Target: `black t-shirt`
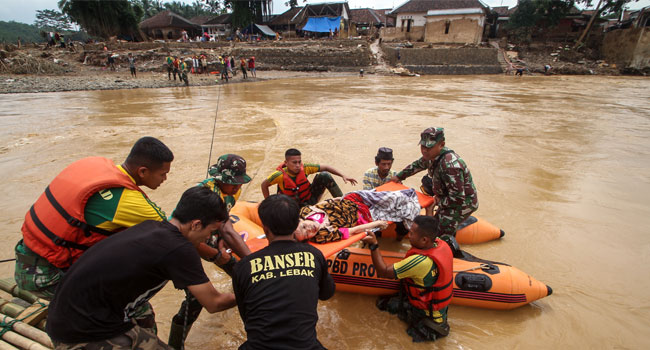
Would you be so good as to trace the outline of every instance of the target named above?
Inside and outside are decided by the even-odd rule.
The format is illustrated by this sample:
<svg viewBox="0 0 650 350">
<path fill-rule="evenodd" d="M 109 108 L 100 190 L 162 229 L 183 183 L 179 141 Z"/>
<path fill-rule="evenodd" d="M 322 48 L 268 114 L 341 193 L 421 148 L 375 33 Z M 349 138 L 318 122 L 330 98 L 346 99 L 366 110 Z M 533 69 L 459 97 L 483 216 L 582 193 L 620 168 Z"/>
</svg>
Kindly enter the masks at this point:
<svg viewBox="0 0 650 350">
<path fill-rule="evenodd" d="M 146 221 L 105 239 L 90 248 L 81 257 L 65 274 L 49 307 L 49 314 L 47 322 L 47 333 L 53 340 L 66 343 L 78 343 L 105 340 L 124 333 L 134 327 L 131 319 L 135 310 L 151 298 L 171 279 L 177 289 L 204 283 L 209 281 L 203 269 L 200 258 L 195 248 L 181 233 L 176 227 L 168 222 Z"/>
<path fill-rule="evenodd" d="M 240 314 L 245 326 L 248 339 L 239 349 L 324 349 L 316 337 L 317 309 L 318 299 L 327 300 L 334 294 L 335 284 L 328 272 L 325 258 L 319 250 L 307 244 L 290 241 L 274 241 L 267 247 L 242 259 L 234 268 L 233 286 Z"/>
</svg>

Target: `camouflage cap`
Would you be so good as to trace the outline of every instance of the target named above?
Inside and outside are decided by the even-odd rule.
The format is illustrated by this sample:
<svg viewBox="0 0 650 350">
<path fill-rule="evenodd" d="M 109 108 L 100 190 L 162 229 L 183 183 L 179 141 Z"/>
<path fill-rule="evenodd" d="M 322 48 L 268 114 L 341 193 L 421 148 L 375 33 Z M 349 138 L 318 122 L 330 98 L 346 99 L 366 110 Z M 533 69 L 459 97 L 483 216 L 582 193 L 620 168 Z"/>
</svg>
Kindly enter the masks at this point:
<svg viewBox="0 0 650 350">
<path fill-rule="evenodd" d="M 430 148 L 436 145 L 440 141 L 444 141 L 445 139 L 444 134 L 444 130 L 445 129 L 441 128 L 430 127 L 426 129 L 421 133 L 421 139 L 419 144 L 424 146 Z"/>
<path fill-rule="evenodd" d="M 240 156 L 233 154 L 226 154 L 219 157 L 217 163 L 211 166 L 208 171 L 211 176 L 222 183 L 234 185 L 249 183 L 251 179 L 246 173 L 246 161 Z"/>
</svg>

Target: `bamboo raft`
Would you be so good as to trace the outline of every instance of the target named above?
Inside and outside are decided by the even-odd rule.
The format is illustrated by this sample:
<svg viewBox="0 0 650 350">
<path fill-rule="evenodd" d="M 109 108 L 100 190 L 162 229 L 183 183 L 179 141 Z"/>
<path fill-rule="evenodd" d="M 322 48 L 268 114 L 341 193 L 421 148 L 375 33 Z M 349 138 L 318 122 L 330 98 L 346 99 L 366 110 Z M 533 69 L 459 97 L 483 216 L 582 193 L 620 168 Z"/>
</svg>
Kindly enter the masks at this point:
<svg viewBox="0 0 650 350">
<path fill-rule="evenodd" d="M 52 350 L 54 347 L 48 335 L 44 332 L 49 302 L 36 296 L 30 292 L 22 290 L 18 288 L 13 278 L 0 279 L 0 290 L 5 292 L 15 299 L 10 300 L 0 297 L 0 325 L 2 326 L 0 330 L 1 337 L 0 344 L 0 350 L 14 350 L 18 349 L 35 350 Z M 28 305 L 27 307 L 20 304 Z"/>
</svg>

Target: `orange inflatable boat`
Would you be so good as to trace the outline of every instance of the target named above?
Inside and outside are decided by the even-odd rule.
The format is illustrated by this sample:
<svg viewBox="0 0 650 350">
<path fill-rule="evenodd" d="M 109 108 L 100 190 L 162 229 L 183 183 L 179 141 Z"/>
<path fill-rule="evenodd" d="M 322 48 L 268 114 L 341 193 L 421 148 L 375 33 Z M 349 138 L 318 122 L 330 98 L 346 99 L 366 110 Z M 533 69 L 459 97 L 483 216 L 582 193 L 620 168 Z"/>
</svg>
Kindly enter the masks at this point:
<svg viewBox="0 0 650 350">
<path fill-rule="evenodd" d="M 552 289 L 518 269 L 506 264 L 482 260 L 462 251 L 463 257 L 454 259 L 454 287 L 451 304 L 494 309 L 513 309 L 552 294 Z M 369 250 L 358 248 L 345 248 L 363 238 L 366 233 L 361 233 L 344 240 L 323 244 L 309 243 L 321 250 L 328 261 L 329 270 L 336 284 L 337 291 L 373 295 L 388 295 L 396 293 L 399 289 L 399 280 L 380 279 L 376 276 Z M 257 203 L 239 201 L 230 211 L 231 220 L 235 229 L 240 233 L 252 251 L 256 251 L 268 245 L 257 211 Z M 385 251 L 381 251 L 386 263 L 390 265 L 404 258 L 404 253 Z"/>
<path fill-rule="evenodd" d="M 553 290 L 548 286 L 516 268 L 506 264 L 481 260 L 463 251 L 463 258 L 454 258 L 453 267 L 454 271 L 453 290 L 451 304 L 493 309 L 512 309 L 540 299 L 551 294 Z M 401 283 L 397 280 L 383 279 L 376 276 L 369 249 L 347 248 L 337 254 L 328 258 L 328 265 L 330 273 L 336 283 L 336 291 L 374 295 L 390 295 L 398 292 Z M 393 264 L 404 258 L 404 253 L 381 251 L 387 265 Z"/>
</svg>

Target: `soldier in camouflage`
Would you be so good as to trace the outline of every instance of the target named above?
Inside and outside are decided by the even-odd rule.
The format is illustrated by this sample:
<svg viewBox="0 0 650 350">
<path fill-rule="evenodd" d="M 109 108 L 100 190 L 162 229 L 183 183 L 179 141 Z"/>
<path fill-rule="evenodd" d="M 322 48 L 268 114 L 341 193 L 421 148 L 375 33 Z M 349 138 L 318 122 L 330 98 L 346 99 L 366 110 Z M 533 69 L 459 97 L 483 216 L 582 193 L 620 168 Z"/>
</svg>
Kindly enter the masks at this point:
<svg viewBox="0 0 650 350">
<path fill-rule="evenodd" d="M 210 177 L 203 181 L 198 185 L 208 188 L 219 195 L 225 204 L 229 213 L 241 194 L 241 186 L 252 180 L 246 173 L 246 162 L 244 158 L 235 154 L 226 154 L 219 157 L 216 164 L 212 165 L 208 171 Z M 237 259 L 225 251 L 225 244 L 240 257 L 248 256 L 251 252 L 237 231 L 233 227 L 229 220 L 219 230 L 214 232 L 206 244 L 201 244 L 198 249 L 201 256 L 206 260 L 214 263 L 232 277 L 233 269 Z M 192 326 L 200 314 L 203 308 L 199 301 L 186 291 L 186 298 L 181 305 L 177 314 L 173 317 L 169 335 L 168 343 L 171 348 L 179 350 L 184 348 L 184 341 Z"/>
<path fill-rule="evenodd" d="M 420 146 L 422 157 L 406 167 L 390 180 L 399 182 L 423 170 L 428 170 L 428 175 L 423 178 L 423 191 L 431 195 L 435 195 L 438 208 L 434 215 L 438 218 L 441 234 L 455 235 L 458 225 L 469 217 L 472 213 L 478 209 L 478 201 L 476 189 L 470 172 L 464 160 L 453 151 L 445 147 L 444 129 L 431 127 L 424 130 L 421 134 Z"/>
</svg>

